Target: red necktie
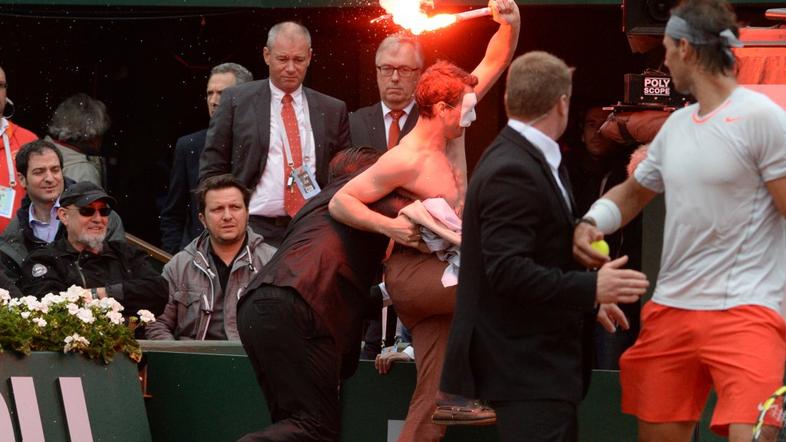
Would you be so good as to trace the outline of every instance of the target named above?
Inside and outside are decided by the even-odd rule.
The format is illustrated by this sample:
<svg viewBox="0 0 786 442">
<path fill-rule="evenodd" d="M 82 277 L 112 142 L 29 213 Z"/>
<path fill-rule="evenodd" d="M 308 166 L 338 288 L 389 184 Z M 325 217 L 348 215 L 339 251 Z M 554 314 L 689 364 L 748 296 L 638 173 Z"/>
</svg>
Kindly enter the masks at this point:
<svg viewBox="0 0 786 442">
<path fill-rule="evenodd" d="M 387 148 L 390 149 L 398 144 L 399 140 L 400 132 L 399 120 L 406 113 L 402 110 L 392 110 L 387 113 L 391 116 L 392 120 L 388 135 L 388 141 Z"/>
<path fill-rule="evenodd" d="M 291 166 L 298 169 L 302 164 L 302 156 L 301 143 L 298 124 L 294 108 L 292 104 L 293 99 L 290 94 L 285 94 L 282 100 L 282 107 L 281 116 L 283 121 L 286 134 L 290 147 L 293 165 Z M 294 177 L 292 169 L 289 164 L 289 160 L 285 153 L 284 158 L 284 177 L 285 181 L 284 192 L 284 209 L 289 216 L 294 216 L 303 205 L 305 201 L 302 194 L 294 181 Z M 293 177 L 291 182 L 290 177 Z"/>
</svg>

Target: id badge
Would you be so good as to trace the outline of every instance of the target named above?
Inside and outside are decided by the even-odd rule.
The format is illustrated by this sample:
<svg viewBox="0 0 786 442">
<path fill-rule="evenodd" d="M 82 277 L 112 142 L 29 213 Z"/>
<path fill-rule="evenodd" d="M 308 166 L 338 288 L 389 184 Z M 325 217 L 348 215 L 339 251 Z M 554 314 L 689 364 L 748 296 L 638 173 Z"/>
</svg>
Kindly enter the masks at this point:
<svg viewBox="0 0 786 442">
<path fill-rule="evenodd" d="M 302 166 L 294 169 L 294 177 L 297 184 L 298 188 L 305 199 L 309 199 L 318 194 L 321 190 L 317 182 L 315 176 L 306 168 Z"/>
<path fill-rule="evenodd" d="M 0 186 L 0 216 L 11 219 L 13 215 L 13 209 L 15 197 L 15 189 L 8 187 L 4 186 Z"/>
</svg>

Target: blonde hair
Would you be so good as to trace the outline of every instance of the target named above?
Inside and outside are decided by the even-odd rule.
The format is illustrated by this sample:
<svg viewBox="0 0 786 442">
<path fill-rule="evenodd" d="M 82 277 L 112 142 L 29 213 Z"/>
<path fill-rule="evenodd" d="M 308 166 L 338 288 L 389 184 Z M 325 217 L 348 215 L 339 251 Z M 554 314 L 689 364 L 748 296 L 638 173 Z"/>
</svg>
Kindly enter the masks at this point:
<svg viewBox="0 0 786 442">
<path fill-rule="evenodd" d="M 539 117 L 547 113 L 557 102 L 562 95 L 569 94 L 571 89 L 572 71 L 560 58 L 543 51 L 532 51 L 518 57 L 511 63 L 506 84 L 506 110 L 509 116 L 517 117 L 526 121 Z"/>
</svg>

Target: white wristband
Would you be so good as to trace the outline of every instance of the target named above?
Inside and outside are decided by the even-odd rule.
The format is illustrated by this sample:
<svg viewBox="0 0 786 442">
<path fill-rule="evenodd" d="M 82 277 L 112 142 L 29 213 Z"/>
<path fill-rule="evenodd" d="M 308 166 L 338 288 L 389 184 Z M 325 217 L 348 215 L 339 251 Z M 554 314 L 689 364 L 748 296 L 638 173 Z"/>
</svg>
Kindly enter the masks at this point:
<svg viewBox="0 0 786 442">
<path fill-rule="evenodd" d="M 587 218 L 591 218 L 595 223 L 597 228 L 606 235 L 610 234 L 618 230 L 621 225 L 621 213 L 617 205 L 612 200 L 605 198 L 601 198 L 594 203 L 584 217 Z"/>
</svg>

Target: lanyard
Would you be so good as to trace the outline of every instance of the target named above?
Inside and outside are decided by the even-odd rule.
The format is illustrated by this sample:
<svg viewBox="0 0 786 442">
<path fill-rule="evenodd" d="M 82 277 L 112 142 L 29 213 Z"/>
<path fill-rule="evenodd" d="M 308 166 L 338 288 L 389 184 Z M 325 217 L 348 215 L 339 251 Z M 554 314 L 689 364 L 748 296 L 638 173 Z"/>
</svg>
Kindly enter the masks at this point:
<svg viewBox="0 0 786 442">
<path fill-rule="evenodd" d="M 287 163 L 292 171 L 294 169 L 294 163 L 290 145 L 288 139 L 281 112 L 280 111 L 275 114 L 276 121 L 282 133 L 282 142 Z M 310 143 L 313 140 L 309 109 L 304 90 L 301 91 L 301 95 L 303 103 L 303 110 L 306 129 L 306 140 L 301 139 L 301 155 L 302 155 L 306 143 Z M 294 96 L 293 98 L 292 105 L 294 111 Z M 300 128 L 300 124 L 298 121 L 298 132 Z M 282 108 L 283 110 L 283 103 L 280 103 Z M 297 113 L 295 109 L 295 115 L 297 118 Z"/>
<path fill-rule="evenodd" d="M 16 182 L 15 171 L 11 151 L 8 133 L 11 132 L 11 127 L 9 122 L 7 127 L 2 134 L 3 144 L 5 152 L 5 156 L 8 170 L 9 182 L 9 187 L 13 188 L 16 186 Z"/>
</svg>

